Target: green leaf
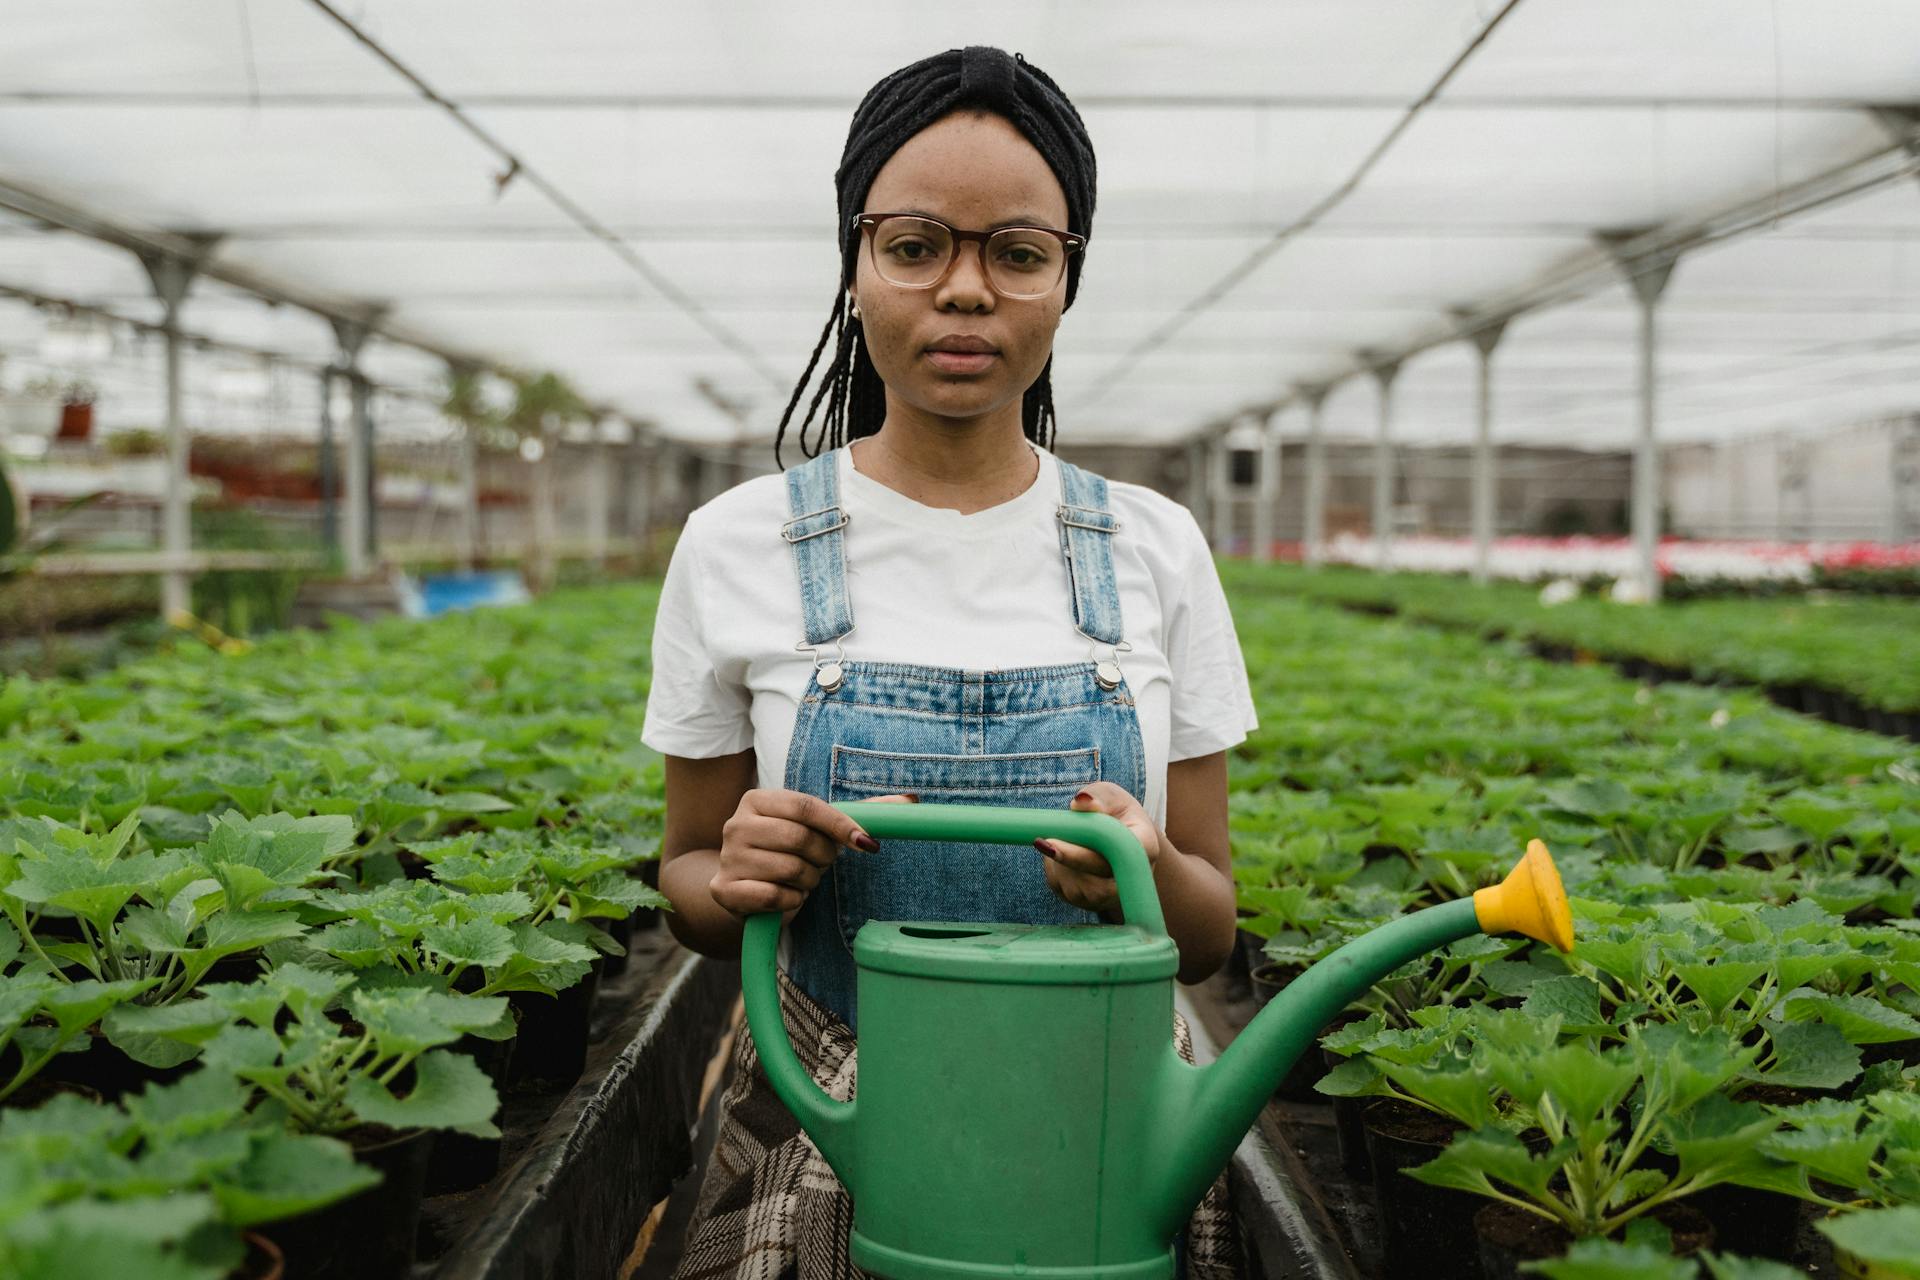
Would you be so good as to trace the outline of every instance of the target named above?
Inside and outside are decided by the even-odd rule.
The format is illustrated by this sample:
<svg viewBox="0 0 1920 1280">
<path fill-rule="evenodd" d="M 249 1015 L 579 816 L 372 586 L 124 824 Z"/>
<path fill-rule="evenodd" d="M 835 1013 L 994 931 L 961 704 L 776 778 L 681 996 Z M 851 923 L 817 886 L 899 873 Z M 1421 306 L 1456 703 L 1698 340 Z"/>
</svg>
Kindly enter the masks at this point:
<svg viewBox="0 0 1920 1280">
<path fill-rule="evenodd" d="M 1901 1205 L 1896 1207 L 1862 1211 L 1816 1221 L 1817 1228 L 1839 1247 L 1866 1261 L 1894 1269 L 1905 1275 L 1920 1275 L 1920 1205 Z"/>
<path fill-rule="evenodd" d="M 1610 1025 L 1602 1013 L 1599 988 L 1591 979 L 1573 975 L 1543 978 L 1533 984 L 1522 1006 L 1522 1012 L 1535 1017 L 1560 1016 L 1564 1031 L 1577 1034 L 1601 1034 L 1611 1030 Z"/>
<path fill-rule="evenodd" d="M 427 953 L 456 965 L 476 965 L 491 969 L 504 965 L 515 955 L 515 935 L 507 926 L 480 919 L 471 919 L 452 924 L 427 926 L 420 933 L 420 945 Z"/>
<path fill-rule="evenodd" d="M 1787 1023 L 1769 1022 L 1764 1024 L 1773 1045 L 1775 1064 L 1764 1072 L 1748 1072 L 1749 1078 L 1760 1079 L 1772 1084 L 1801 1088 L 1839 1088 L 1860 1074 L 1861 1051 L 1835 1027 L 1825 1023 Z"/>
<path fill-rule="evenodd" d="M 481 1137 L 500 1136 L 491 1121 L 500 1104 L 491 1081 L 470 1057 L 439 1049 L 423 1054 L 413 1065 L 414 1083 L 405 1098 L 396 1097 L 383 1086 L 363 1075 L 350 1079 L 346 1093 L 348 1105 L 361 1122 L 383 1124 L 397 1129 L 428 1128 L 452 1128 Z"/>
<path fill-rule="evenodd" d="M 1815 1018 L 1838 1029 L 1849 1042 L 1858 1045 L 1895 1042 L 1920 1038 L 1920 1021 L 1869 997 L 1850 995 L 1824 995 L 1803 991 L 1792 993 L 1783 1003 L 1782 1011 L 1789 1020 L 1800 1021 Z"/>
<path fill-rule="evenodd" d="M 1724 1254 L 1706 1253 L 1701 1256 L 1711 1280 L 1803 1280 L 1805 1273 L 1779 1262 Z"/>
<path fill-rule="evenodd" d="M 1770 965 L 1757 961 L 1741 962 L 1723 959 L 1715 963 L 1676 963 L 1672 969 L 1717 1018 L 1744 992 L 1768 974 Z"/>
<path fill-rule="evenodd" d="M 1695 1266 L 1691 1259 L 1675 1258 L 1670 1251 L 1641 1243 L 1622 1243 L 1604 1239 L 1583 1239 L 1575 1242 L 1562 1259 L 1522 1263 L 1519 1269 L 1527 1274 L 1542 1275 L 1552 1280 L 1694 1280 Z"/>
<path fill-rule="evenodd" d="M 250 1153 L 244 1162 L 214 1183 L 212 1190 L 226 1221 L 242 1228 L 298 1215 L 336 1202 L 382 1182 L 379 1171 L 355 1162 L 351 1149 L 342 1141 L 318 1135 L 296 1135 L 277 1128 L 253 1132 Z"/>
<path fill-rule="evenodd" d="M 1491 1180 L 1515 1189 L 1539 1203 L 1551 1201 L 1547 1183 L 1575 1152 L 1571 1141 L 1560 1144 L 1543 1156 L 1535 1156 L 1517 1137 L 1495 1128 L 1459 1134 L 1432 1162 L 1403 1171 L 1428 1185 L 1453 1188 L 1491 1197 L 1500 1193 Z"/>
</svg>

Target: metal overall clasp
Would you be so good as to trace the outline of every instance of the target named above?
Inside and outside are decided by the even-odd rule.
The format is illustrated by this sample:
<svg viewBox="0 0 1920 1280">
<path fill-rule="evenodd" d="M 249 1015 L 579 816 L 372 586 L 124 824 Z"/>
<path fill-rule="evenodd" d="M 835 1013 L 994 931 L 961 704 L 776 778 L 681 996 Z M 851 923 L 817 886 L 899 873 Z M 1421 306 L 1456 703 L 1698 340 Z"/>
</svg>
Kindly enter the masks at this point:
<svg viewBox="0 0 1920 1280">
<path fill-rule="evenodd" d="M 1111 691 L 1118 687 L 1124 676 L 1117 659 L 1119 653 L 1131 651 L 1131 644 L 1121 640 L 1118 644 L 1106 646 L 1109 652 L 1105 659 L 1098 656 L 1102 643 L 1096 642 L 1090 649 L 1090 660 L 1095 661 L 1095 679 L 1102 689 Z"/>
<path fill-rule="evenodd" d="M 795 646 L 797 651 L 813 653 L 815 678 L 822 691 L 829 694 L 835 692 L 844 681 L 844 651 L 838 640 L 827 641 L 835 650 L 834 656 L 829 659 L 822 654 L 819 647 L 811 645 L 804 641 Z"/>
</svg>

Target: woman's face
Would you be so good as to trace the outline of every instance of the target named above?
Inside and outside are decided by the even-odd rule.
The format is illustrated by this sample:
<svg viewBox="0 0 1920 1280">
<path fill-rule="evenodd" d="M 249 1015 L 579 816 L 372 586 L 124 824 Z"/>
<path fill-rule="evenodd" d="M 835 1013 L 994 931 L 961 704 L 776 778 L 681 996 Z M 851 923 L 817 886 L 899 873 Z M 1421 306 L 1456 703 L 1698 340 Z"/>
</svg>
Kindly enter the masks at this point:
<svg viewBox="0 0 1920 1280">
<path fill-rule="evenodd" d="M 994 292 L 987 279 L 979 244 L 961 243 L 948 277 L 935 287 L 907 290 L 875 275 L 869 234 L 862 234 L 852 295 L 859 308 L 869 355 L 888 390 L 890 412 L 896 400 L 938 418 L 975 419 L 1018 402 L 1047 363 L 1065 302 L 1065 272 L 1051 293 L 1038 299 L 1007 299 Z M 915 135 L 888 159 L 870 187 L 863 212 L 921 212 L 964 230 L 984 230 L 1009 221 L 1067 229 L 1066 195 L 1042 155 L 1004 117 L 969 110 L 946 116 Z M 984 338 L 998 350 L 978 372 L 942 369 L 928 352 L 943 339 L 955 334 Z"/>
</svg>

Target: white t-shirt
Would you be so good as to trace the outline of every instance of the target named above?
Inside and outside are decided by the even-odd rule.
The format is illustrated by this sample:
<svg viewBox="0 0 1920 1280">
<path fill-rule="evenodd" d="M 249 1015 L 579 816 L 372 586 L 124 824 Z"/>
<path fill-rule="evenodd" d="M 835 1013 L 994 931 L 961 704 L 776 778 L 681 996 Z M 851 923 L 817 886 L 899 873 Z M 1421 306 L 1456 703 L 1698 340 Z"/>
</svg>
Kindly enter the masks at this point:
<svg viewBox="0 0 1920 1280">
<path fill-rule="evenodd" d="M 1073 628 L 1070 576 L 1061 553 L 1055 509 L 1061 493 L 1057 459 L 1038 447 L 1039 474 L 1026 493 L 973 514 L 923 505 L 853 469 L 850 448 L 838 450 L 840 501 L 849 518 L 843 537 L 854 630 L 840 641 L 846 659 L 989 670 L 1086 661 L 1095 644 Z M 805 637 L 794 555 L 777 531 L 790 515 L 784 473 L 750 478 L 692 512 L 675 548 L 661 594 L 652 637 L 652 677 L 641 740 L 663 754 L 705 759 L 755 748 L 759 788 L 784 787 L 787 750 L 815 659 L 796 647 Z M 1232 747 L 1258 726 L 1245 665 L 1211 551 L 1188 509 L 1145 486 L 1109 481 L 1109 508 L 1121 525 L 1110 541 L 1129 651 L 1117 657 L 1136 703 L 1147 769 L 1143 808 L 1164 828 L 1166 765 Z"/>
</svg>

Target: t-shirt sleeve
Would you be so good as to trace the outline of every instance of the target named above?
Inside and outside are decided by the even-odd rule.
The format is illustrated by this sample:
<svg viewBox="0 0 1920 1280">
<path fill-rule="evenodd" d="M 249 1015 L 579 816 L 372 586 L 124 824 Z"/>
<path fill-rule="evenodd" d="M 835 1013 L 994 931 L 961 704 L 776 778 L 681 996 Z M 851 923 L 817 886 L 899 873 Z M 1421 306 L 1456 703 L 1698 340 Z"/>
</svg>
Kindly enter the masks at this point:
<svg viewBox="0 0 1920 1280">
<path fill-rule="evenodd" d="M 701 567 L 702 550 L 695 520 L 688 523 L 674 547 L 656 611 L 652 635 L 650 685 L 641 733 L 642 743 L 664 754 L 701 759 L 736 753 L 753 744 L 750 689 L 720 677 L 703 638 L 708 633 L 702 621 L 701 584 L 711 580 Z"/>
<path fill-rule="evenodd" d="M 1190 512 L 1179 510 L 1188 554 L 1186 571 L 1179 575 L 1180 588 L 1167 619 L 1166 646 L 1171 682 L 1170 762 L 1212 754 L 1240 743 L 1259 724 L 1233 619 L 1211 550 Z"/>
</svg>

